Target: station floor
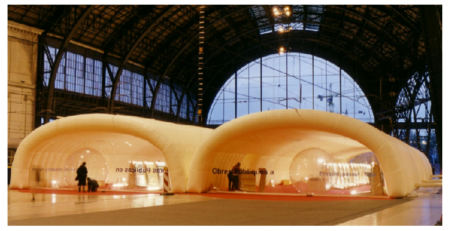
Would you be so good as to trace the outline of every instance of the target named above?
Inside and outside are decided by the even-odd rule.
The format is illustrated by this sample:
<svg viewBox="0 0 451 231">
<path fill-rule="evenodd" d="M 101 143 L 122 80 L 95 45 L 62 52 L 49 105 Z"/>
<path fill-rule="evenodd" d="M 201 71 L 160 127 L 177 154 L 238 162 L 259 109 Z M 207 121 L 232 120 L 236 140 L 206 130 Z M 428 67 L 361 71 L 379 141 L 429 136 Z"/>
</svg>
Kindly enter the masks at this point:
<svg viewBox="0 0 451 231">
<path fill-rule="evenodd" d="M 30 191 L 18 190 L 8 190 L 8 226 L 46 226 L 61 225 L 65 226 L 80 225 L 99 225 L 103 226 L 120 225 L 193 225 L 200 226 L 209 225 L 213 226 L 272 225 L 284 226 L 303 225 L 376 226 L 395 225 L 418 226 L 433 226 L 442 217 L 442 194 L 427 194 L 412 198 L 396 199 L 390 199 L 378 197 L 332 197 L 316 196 L 310 197 L 295 195 L 268 195 L 228 192 L 196 194 L 176 194 L 172 196 L 161 196 L 157 193 L 146 194 L 129 192 L 85 193 L 70 192 L 40 191 L 36 193 L 34 202 Z"/>
</svg>

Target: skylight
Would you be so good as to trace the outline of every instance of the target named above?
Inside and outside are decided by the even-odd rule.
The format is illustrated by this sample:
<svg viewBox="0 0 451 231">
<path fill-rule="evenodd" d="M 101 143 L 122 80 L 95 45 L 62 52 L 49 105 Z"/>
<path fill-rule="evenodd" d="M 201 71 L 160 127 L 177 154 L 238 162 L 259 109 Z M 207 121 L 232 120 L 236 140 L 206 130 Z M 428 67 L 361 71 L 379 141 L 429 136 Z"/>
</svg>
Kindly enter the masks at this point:
<svg viewBox="0 0 451 231">
<path fill-rule="evenodd" d="M 250 8 L 251 18 L 256 21 L 261 35 L 273 32 L 282 33 L 293 31 L 319 31 L 320 25 L 325 7 L 321 5 L 310 5 L 306 6 L 302 5 L 275 5 L 268 7 L 272 10 L 270 12 L 262 6 L 254 6 Z M 284 12 L 289 8 L 289 12 Z M 271 21 L 273 21 L 274 25 L 271 25 Z"/>
</svg>

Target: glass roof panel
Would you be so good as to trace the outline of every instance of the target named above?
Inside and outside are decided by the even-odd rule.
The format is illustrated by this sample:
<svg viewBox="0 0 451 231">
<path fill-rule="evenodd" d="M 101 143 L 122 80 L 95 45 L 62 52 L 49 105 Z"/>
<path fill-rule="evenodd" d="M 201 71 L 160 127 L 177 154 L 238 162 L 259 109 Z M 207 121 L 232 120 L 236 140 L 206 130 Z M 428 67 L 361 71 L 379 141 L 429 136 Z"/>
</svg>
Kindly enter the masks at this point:
<svg viewBox="0 0 451 231">
<path fill-rule="evenodd" d="M 325 7 L 321 5 L 312 5 L 308 6 L 298 5 L 291 5 L 289 6 L 291 14 L 288 15 L 283 13 L 278 15 L 268 16 L 263 6 L 255 6 L 250 8 L 250 12 L 252 19 L 256 21 L 256 22 L 259 27 L 260 34 L 266 34 L 272 32 L 271 23 L 271 18 L 274 22 L 274 31 L 282 31 L 282 27 L 284 31 L 297 30 L 319 31 L 320 26 L 319 24 L 322 19 L 322 15 L 325 10 Z M 281 12 L 285 7 L 281 5 L 279 6 L 270 6 L 271 9 L 278 8 Z M 314 23 L 307 23 L 312 22 Z"/>
</svg>

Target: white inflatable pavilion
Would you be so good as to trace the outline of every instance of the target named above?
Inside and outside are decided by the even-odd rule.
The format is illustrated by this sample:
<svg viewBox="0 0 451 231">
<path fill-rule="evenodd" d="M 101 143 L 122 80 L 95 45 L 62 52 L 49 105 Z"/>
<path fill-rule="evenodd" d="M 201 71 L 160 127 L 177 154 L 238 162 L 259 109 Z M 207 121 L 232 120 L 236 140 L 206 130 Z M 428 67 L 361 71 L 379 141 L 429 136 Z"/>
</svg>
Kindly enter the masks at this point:
<svg viewBox="0 0 451 231">
<path fill-rule="evenodd" d="M 119 185 L 130 182 L 128 178 L 134 174 L 146 175 L 140 171 L 149 169 L 153 170 L 163 166 L 169 167 L 173 192 L 185 192 L 185 188 L 190 164 L 196 149 L 210 135 L 213 130 L 191 126 L 181 125 L 136 117 L 102 114 L 86 114 L 59 119 L 38 128 L 23 140 L 17 150 L 11 171 L 11 188 L 28 188 L 32 181 L 34 172 L 40 170 L 44 172 L 44 185 L 49 186 L 56 183 L 60 187 L 75 185 L 76 168 L 85 160 L 88 168 L 88 176 L 112 185 Z M 138 170 L 132 172 L 132 168 Z"/>
<path fill-rule="evenodd" d="M 420 183 L 424 180 L 428 180 L 431 175 L 431 166 L 423 153 L 363 122 L 349 117 L 333 113 L 311 110 L 275 110 L 252 114 L 238 118 L 217 128 L 212 134 L 197 150 L 189 171 L 187 192 L 204 192 L 216 180 L 220 180 L 210 174 L 213 168 L 220 169 L 228 169 L 239 161 L 244 164 L 243 169 L 253 169 L 264 168 L 279 173 L 273 176 L 274 182 L 279 182 L 284 179 L 290 179 L 289 170 L 294 157 L 303 150 L 314 148 L 319 148 L 327 152 L 337 161 L 345 162 L 358 155 L 368 152 L 373 152 L 377 158 L 384 176 L 388 197 L 401 197 L 406 195 L 414 189 L 414 183 Z"/>
<path fill-rule="evenodd" d="M 178 193 L 187 192 L 200 193 L 208 191 L 212 186 L 227 187 L 227 178 L 223 171 L 231 169 L 234 164 L 241 161 L 243 169 L 264 169 L 276 173 L 266 178 L 266 184 L 290 179 L 290 174 L 295 175 L 290 168 L 299 154 L 308 150 L 317 149 L 328 155 L 338 163 L 347 163 L 353 158 L 365 153 L 374 153 L 382 171 L 387 195 L 392 198 L 407 196 L 414 188 L 414 184 L 431 178 L 431 166 L 423 153 L 361 121 L 342 115 L 320 111 L 292 109 L 294 110 L 274 110 L 247 115 L 226 123 L 214 130 L 195 126 L 181 125 L 136 117 L 101 114 L 92 114 L 67 117 L 47 124 L 35 130 L 19 145 L 12 168 L 10 188 L 26 188 L 30 186 L 30 178 L 38 168 L 45 172 L 48 186 L 55 183 L 60 187 L 74 186 L 75 170 L 83 160 L 87 161 L 88 175 L 112 185 L 130 181 L 131 174 L 130 169 L 140 167 L 148 168 L 166 166 L 169 170 L 172 192 Z M 150 175 L 139 173 L 143 177 L 150 179 Z"/>
</svg>

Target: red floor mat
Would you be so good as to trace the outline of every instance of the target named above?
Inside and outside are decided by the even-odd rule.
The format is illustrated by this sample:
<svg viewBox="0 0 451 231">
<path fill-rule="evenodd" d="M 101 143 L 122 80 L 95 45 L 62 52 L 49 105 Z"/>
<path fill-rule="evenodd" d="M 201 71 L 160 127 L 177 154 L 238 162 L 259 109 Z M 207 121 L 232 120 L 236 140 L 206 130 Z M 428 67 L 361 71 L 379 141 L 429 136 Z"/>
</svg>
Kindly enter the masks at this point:
<svg viewBox="0 0 451 231">
<path fill-rule="evenodd" d="M 360 186 L 357 186 L 346 189 L 332 189 L 326 190 L 328 191 L 323 194 L 332 195 L 330 196 L 337 195 L 351 195 L 352 190 L 353 191 L 360 192 L 370 192 L 371 190 L 371 186 L 369 185 L 364 185 Z M 297 189 L 292 186 L 294 185 L 276 185 L 274 186 L 265 186 L 265 188 L 264 192 L 267 193 L 284 193 L 297 194 L 299 193 Z M 258 185 L 255 189 L 255 192 L 258 192 L 259 188 Z M 221 191 L 227 191 L 227 189 L 225 188 L 221 188 Z"/>
<path fill-rule="evenodd" d="M 232 193 L 208 193 L 200 195 L 204 196 L 223 199 L 235 199 L 254 200 L 258 200 L 281 201 L 327 201 L 360 200 L 391 200 L 387 197 L 360 197 L 344 196 L 340 197 L 326 196 L 314 196 L 310 197 L 304 196 L 295 196 L 273 195 L 264 195 L 254 194 Z"/>
<path fill-rule="evenodd" d="M 19 192 L 29 193 L 33 193 L 56 194 L 77 195 L 83 194 L 84 195 L 130 195 L 151 194 L 159 194 L 163 192 L 155 191 L 133 191 L 108 191 L 102 190 L 102 189 L 96 192 L 87 192 L 83 193 L 83 192 L 79 193 L 77 190 L 73 189 L 74 190 L 66 189 L 36 189 L 32 190 L 28 189 L 16 189 Z"/>
</svg>

